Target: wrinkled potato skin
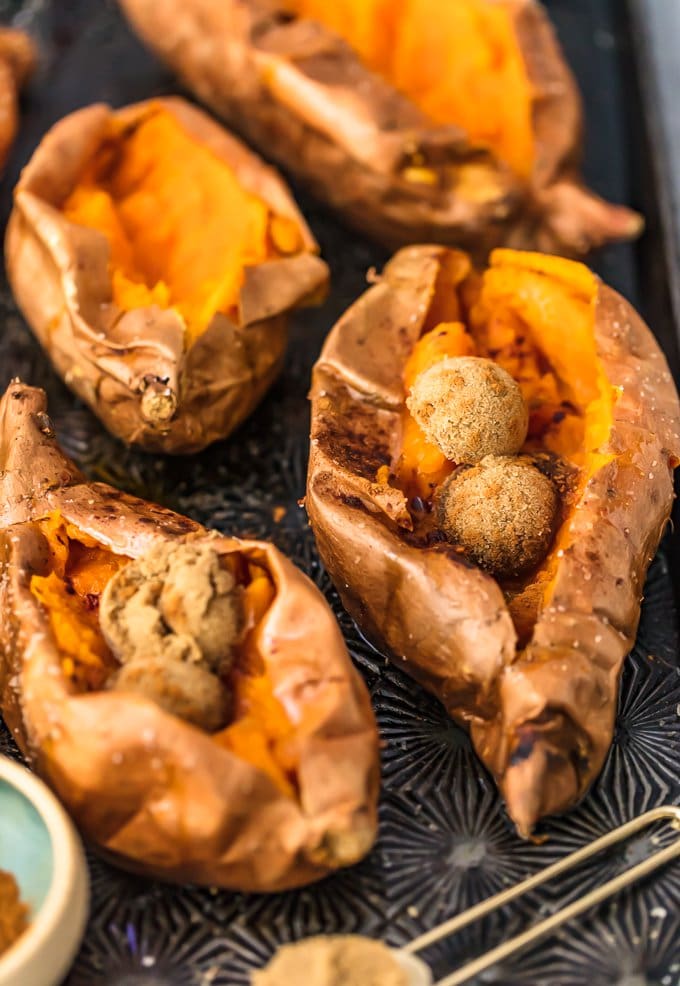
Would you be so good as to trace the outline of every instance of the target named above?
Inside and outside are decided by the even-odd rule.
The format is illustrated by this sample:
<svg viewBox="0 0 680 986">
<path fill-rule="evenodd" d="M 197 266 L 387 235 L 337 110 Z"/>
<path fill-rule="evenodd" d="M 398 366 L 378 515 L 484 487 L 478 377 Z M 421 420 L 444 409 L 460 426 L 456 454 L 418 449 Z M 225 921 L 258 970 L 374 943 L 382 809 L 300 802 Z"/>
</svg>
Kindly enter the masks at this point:
<svg viewBox="0 0 680 986">
<path fill-rule="evenodd" d="M 363 66 L 350 46 L 319 23 L 292 16 L 280 0 L 120 0 L 120 4 L 142 39 L 173 68 L 193 92 L 254 144 L 307 184 L 317 196 L 333 205 L 350 224 L 391 247 L 422 241 L 454 244 L 482 258 L 498 244 L 539 250 L 577 256 L 609 240 L 635 237 L 641 230 L 641 218 L 627 209 L 609 205 L 582 187 L 579 171 L 582 137 L 582 112 L 579 93 L 543 8 L 533 0 L 496 0 L 509 8 L 535 96 L 533 116 L 537 160 L 529 182 L 520 179 L 485 149 L 470 144 L 464 132 L 454 126 L 435 125 L 408 99 Z M 472 162 L 486 169 L 488 180 L 484 195 L 455 189 L 450 169 Z M 432 170 L 436 179 L 431 185 L 405 180 L 402 170 L 413 163 Z"/>
<path fill-rule="evenodd" d="M 39 774 L 51 785 L 75 819 L 85 837 L 123 866 L 170 880 L 220 886 L 247 891 L 277 891 L 315 881 L 333 869 L 356 861 L 369 849 L 375 835 L 378 776 L 377 731 L 366 688 L 351 663 L 335 619 L 314 585 L 270 544 L 218 536 L 183 517 L 99 483 L 89 484 L 57 446 L 47 417 L 45 393 L 15 381 L 0 403 L 0 566 L 0 607 L 0 708 L 12 734 Z M 263 772 L 214 742 L 209 735 L 168 714 L 142 696 L 111 691 L 76 694 L 63 674 L 44 611 L 30 590 L 31 575 L 46 571 L 46 542 L 34 521 L 57 509 L 66 520 L 118 552 L 135 558 L 162 540 L 208 541 L 220 554 L 240 553 L 268 569 L 277 594 L 261 623 L 256 646 L 272 680 L 275 693 L 294 715 L 313 710 L 311 725 L 298 735 L 298 798 L 286 797 Z"/>
<path fill-rule="evenodd" d="M 399 418 L 405 401 L 402 369 L 422 328 L 439 267 L 448 250 L 434 246 L 417 246 L 402 250 L 389 262 L 381 278 L 345 313 L 330 334 L 314 370 L 312 389 L 312 438 L 306 504 L 321 556 L 348 610 L 376 644 L 391 651 L 394 661 L 435 694 L 455 719 L 469 723 L 475 748 L 496 778 L 519 832 L 527 837 L 540 817 L 569 808 L 583 795 L 600 770 L 612 739 L 621 666 L 635 639 L 645 575 L 667 523 L 673 499 L 672 467 L 680 460 L 680 406 L 667 364 L 649 329 L 624 299 L 602 284 L 597 292 L 595 332 L 598 355 L 613 386 L 621 387 L 608 444 L 614 459 L 593 475 L 578 506 L 568 515 L 568 537 L 548 598 L 527 648 L 516 656 L 516 633 L 500 587 L 488 574 L 467 565 L 453 550 L 442 545 L 424 549 L 406 543 L 411 522 L 402 492 L 375 482 L 376 468 L 392 459 L 399 437 Z"/>
<path fill-rule="evenodd" d="M 282 180 L 254 154 L 202 112 L 178 97 L 153 100 L 172 113 L 189 133 L 220 156 L 236 173 L 243 186 L 300 226 L 305 250 L 299 254 L 246 268 L 237 318 L 218 313 L 195 343 L 185 350 L 183 322 L 177 313 L 151 306 L 122 313 L 113 302 L 106 237 L 98 231 L 69 223 L 59 210 L 98 144 L 114 111 L 100 103 L 70 114 L 53 127 L 40 144 L 17 184 L 6 239 L 6 261 L 9 280 L 18 304 L 61 377 L 84 400 L 114 435 L 149 451 L 192 453 L 231 433 L 255 408 L 281 369 L 287 341 L 287 314 L 290 309 L 324 293 L 328 268 L 316 254 L 316 244 Z M 143 398 L 150 388 L 162 395 L 170 391 L 177 406 L 170 421 L 151 415 Z M 115 113 L 116 118 L 133 123 L 144 115 L 148 104 L 142 102 Z"/>
</svg>

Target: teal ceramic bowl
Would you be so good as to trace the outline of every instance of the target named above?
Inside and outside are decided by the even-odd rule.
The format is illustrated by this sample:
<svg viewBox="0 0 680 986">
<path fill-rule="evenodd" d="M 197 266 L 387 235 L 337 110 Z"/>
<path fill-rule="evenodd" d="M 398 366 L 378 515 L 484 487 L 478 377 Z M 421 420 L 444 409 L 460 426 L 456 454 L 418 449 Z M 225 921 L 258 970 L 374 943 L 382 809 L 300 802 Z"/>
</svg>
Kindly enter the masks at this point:
<svg viewBox="0 0 680 986">
<path fill-rule="evenodd" d="M 56 798 L 40 780 L 24 768 L 4 757 L 0 757 L 0 868 L 13 874 L 18 883 L 23 901 L 30 907 L 29 928 L 0 958 L 0 986 L 55 986 L 63 980 L 81 941 L 87 916 L 89 892 L 86 863 L 81 845 L 71 822 Z"/>
</svg>

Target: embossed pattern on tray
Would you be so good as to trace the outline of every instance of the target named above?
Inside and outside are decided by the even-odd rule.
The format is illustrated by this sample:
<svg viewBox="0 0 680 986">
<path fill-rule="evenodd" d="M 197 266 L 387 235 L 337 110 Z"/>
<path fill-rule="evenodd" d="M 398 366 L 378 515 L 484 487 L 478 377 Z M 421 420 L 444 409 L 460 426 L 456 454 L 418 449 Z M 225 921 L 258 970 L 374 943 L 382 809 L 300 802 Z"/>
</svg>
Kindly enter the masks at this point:
<svg viewBox="0 0 680 986">
<path fill-rule="evenodd" d="M 0 293 L 0 387 L 14 374 L 48 390 L 51 411 L 62 444 L 90 476 L 164 503 L 220 530 L 271 539 L 317 582 L 333 605 L 353 656 L 371 690 L 385 747 L 379 844 L 364 862 L 311 888 L 268 897 L 166 886 L 124 873 L 91 855 L 92 913 L 84 944 L 66 984 L 77 986 L 247 986 L 250 970 L 263 964 L 279 943 L 319 932 L 357 932 L 384 937 L 397 944 L 655 804 L 680 801 L 680 639 L 673 595 L 670 540 L 650 570 L 637 646 L 625 666 L 616 738 L 602 774 L 584 802 L 567 816 L 542 826 L 549 838 L 542 846 L 523 843 L 513 833 L 493 784 L 472 753 L 467 735 L 446 717 L 441 707 L 364 641 L 342 609 L 318 558 L 299 498 L 304 494 L 308 425 L 307 391 L 310 370 L 328 327 L 365 286 L 365 270 L 381 265 L 386 255 L 344 230 L 335 220 L 300 196 L 333 270 L 333 294 L 323 309 L 296 318 L 286 371 L 262 406 L 232 439 L 188 460 L 152 457 L 122 449 L 58 381 L 16 311 L 5 284 Z M 477 980 L 507 986 L 677 986 L 680 982 L 680 864 L 527 953 Z M 86 101 L 103 98 L 119 104 L 170 89 L 173 83 L 130 36 L 112 2 L 33 0 L 23 5 L 23 19 L 44 43 L 44 67 L 26 107 L 28 115 L 3 192 L 6 207 L 11 178 L 50 122 Z M 627 104 L 621 84 L 621 0 L 554 0 L 548 3 L 588 97 L 590 128 L 587 164 L 590 181 L 614 199 L 626 199 L 629 181 Z M 654 832 L 547 891 L 430 951 L 429 956 L 439 974 L 470 958 L 653 850 L 664 837 Z M 616 247 L 597 259 L 600 273 L 637 303 L 635 252 Z M 18 754 L 0 722 L 0 753 Z M 22 5 L 5 2 L 0 13 L 13 13 Z"/>
</svg>

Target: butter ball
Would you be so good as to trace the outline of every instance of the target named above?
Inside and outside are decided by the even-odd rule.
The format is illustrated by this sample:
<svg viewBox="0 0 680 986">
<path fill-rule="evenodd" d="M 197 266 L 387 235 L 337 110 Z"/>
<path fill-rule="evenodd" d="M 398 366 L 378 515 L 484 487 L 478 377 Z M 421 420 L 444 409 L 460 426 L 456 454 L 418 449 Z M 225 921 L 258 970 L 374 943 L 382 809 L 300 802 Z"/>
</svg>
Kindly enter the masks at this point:
<svg viewBox="0 0 680 986">
<path fill-rule="evenodd" d="M 518 576 L 534 568 L 545 558 L 554 534 L 559 504 L 557 491 L 552 481 L 526 457 L 510 458 L 489 456 L 473 467 L 456 471 L 439 489 L 435 504 L 438 525 L 449 540 L 465 549 L 466 554 L 481 567 L 499 577 Z"/>
<path fill-rule="evenodd" d="M 504 369 L 488 359 L 475 357 L 455 357 L 443 360 L 424 371 L 416 378 L 406 402 L 412 415 L 429 440 L 438 446 L 447 459 L 459 464 L 475 464 L 488 455 L 514 455 L 522 448 L 528 432 L 528 410 L 518 384 Z"/>
<path fill-rule="evenodd" d="M 223 678 L 233 665 L 244 624 L 242 590 L 210 544 L 168 541 L 157 544 L 145 554 L 123 566 L 108 582 L 100 600 L 99 623 L 105 640 L 121 666 L 108 682 L 108 688 L 142 694 L 169 712 L 212 732 L 226 725 L 231 700 Z"/>
</svg>

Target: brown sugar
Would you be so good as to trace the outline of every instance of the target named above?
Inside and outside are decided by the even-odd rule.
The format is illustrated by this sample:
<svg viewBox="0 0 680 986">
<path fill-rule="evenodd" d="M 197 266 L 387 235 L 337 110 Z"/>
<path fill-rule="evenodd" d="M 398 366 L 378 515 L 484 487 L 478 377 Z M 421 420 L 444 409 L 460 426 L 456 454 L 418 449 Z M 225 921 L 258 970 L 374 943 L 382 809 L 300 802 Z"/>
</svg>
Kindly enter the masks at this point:
<svg viewBox="0 0 680 986">
<path fill-rule="evenodd" d="M 21 900 L 18 885 L 13 875 L 0 869 L 0 955 L 6 951 L 28 927 L 28 908 Z"/>
<path fill-rule="evenodd" d="M 511 455 L 518 452 L 526 439 L 528 427 L 528 411 L 519 386 L 505 370 L 490 360 L 476 357 L 452 357 L 436 363 L 416 378 L 406 403 L 412 415 L 429 440 L 438 446 L 447 459 L 459 464 L 474 464 L 487 455 Z"/>
<path fill-rule="evenodd" d="M 109 688 L 137 692 L 156 702 L 167 711 L 211 732 L 223 727 L 228 718 L 231 705 L 230 696 L 220 676 L 230 669 L 242 629 L 241 592 L 231 573 L 220 566 L 219 555 L 209 546 L 168 542 L 157 545 L 146 554 L 122 567 L 107 584 L 100 602 L 100 623 L 105 639 L 122 666 L 109 682 Z"/>
<path fill-rule="evenodd" d="M 499 577 L 516 576 L 534 567 L 543 560 L 553 537 L 558 505 L 558 496 L 554 484 L 526 457 L 512 458 L 488 456 L 474 467 L 457 471 L 442 485 L 437 498 L 437 516 L 440 527 L 452 542 L 460 545 L 477 564 Z"/>
<path fill-rule="evenodd" d="M 381 942 L 353 935 L 317 936 L 281 948 L 264 971 L 253 973 L 253 986 L 290 986 L 303 983 L 307 986 L 408 986 L 408 977 L 400 967 L 387 946 Z"/>
</svg>

